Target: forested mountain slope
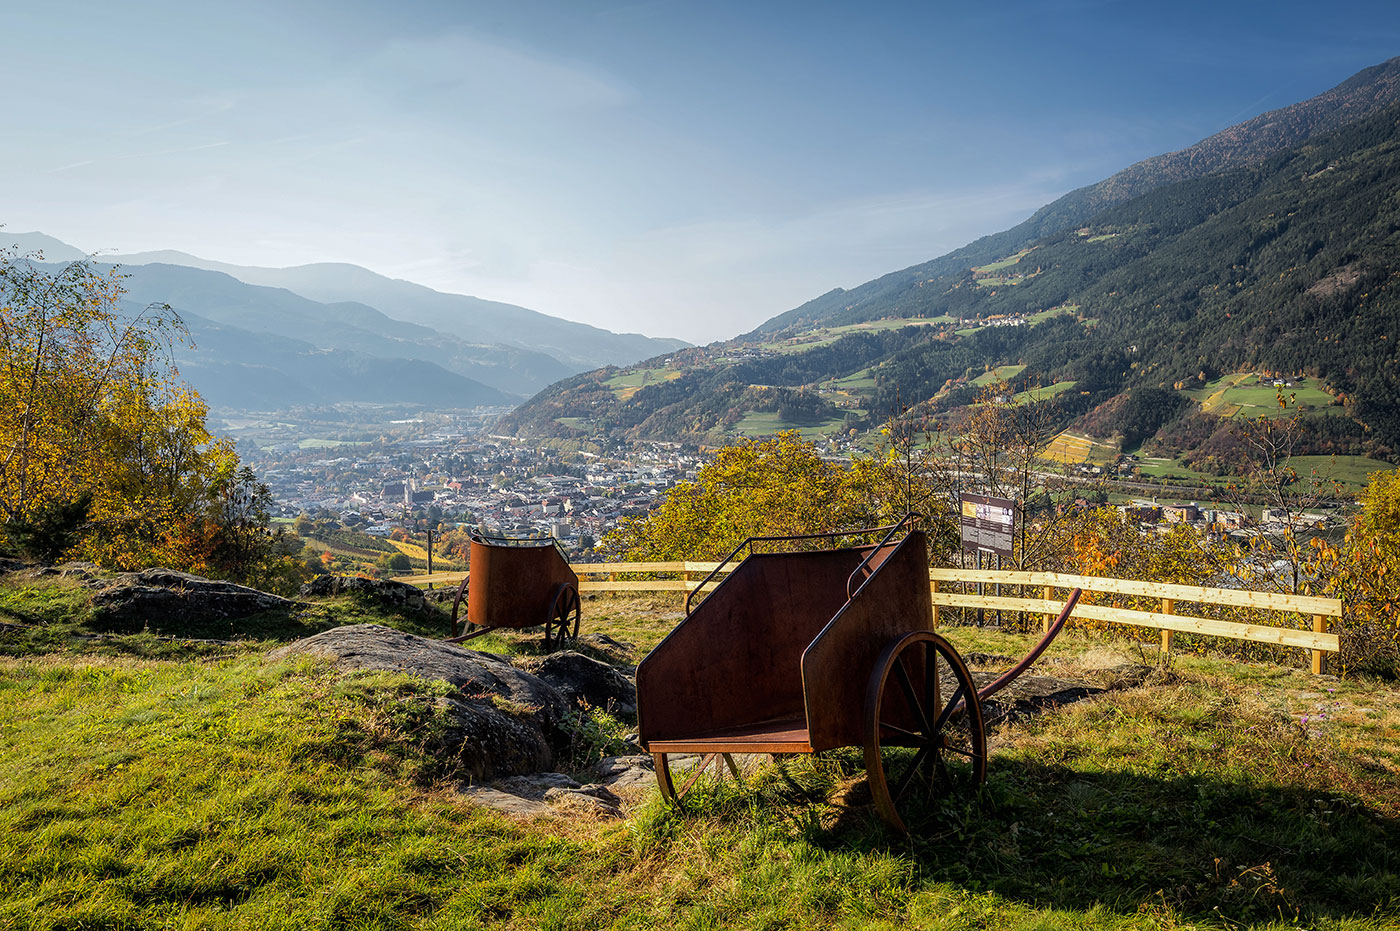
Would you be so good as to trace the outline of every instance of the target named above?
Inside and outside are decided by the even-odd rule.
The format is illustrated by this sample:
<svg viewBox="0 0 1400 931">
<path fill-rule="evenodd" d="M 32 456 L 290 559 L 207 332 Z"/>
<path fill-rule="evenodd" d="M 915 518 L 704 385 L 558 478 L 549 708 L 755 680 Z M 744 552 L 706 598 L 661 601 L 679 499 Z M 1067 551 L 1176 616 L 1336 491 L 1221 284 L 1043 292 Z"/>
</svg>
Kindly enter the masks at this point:
<svg viewBox="0 0 1400 931">
<path fill-rule="evenodd" d="M 1333 89 L 1302 102 L 1266 113 L 1222 131 L 1183 150 L 1145 159 L 1102 181 L 1071 192 L 1044 207 L 1018 226 L 980 239 L 940 258 L 889 274 L 850 290 L 836 289 L 769 320 L 754 330 L 750 337 L 841 319 L 847 321 L 909 315 L 918 306 L 924 282 L 1015 253 L 1033 240 L 1082 225 L 1095 215 L 1115 204 L 1141 196 L 1162 185 L 1196 178 L 1235 167 L 1246 167 L 1276 153 L 1376 113 L 1400 101 L 1400 61 L 1400 56 L 1362 71 Z"/>
<path fill-rule="evenodd" d="M 582 435 L 588 431 L 636 437 L 715 437 L 766 410 L 786 406 L 790 420 L 868 426 L 909 403 L 945 410 L 971 399 L 974 379 L 992 366 L 1008 366 L 1016 388 L 1056 385 L 1060 414 L 1068 421 L 1133 388 L 1187 392 L 1230 373 L 1257 370 L 1318 378 L 1337 402 L 1324 428 L 1374 452 L 1400 447 L 1400 373 L 1395 346 L 1400 333 L 1400 105 L 1393 106 L 1242 168 L 1164 184 L 1094 215 L 1075 227 L 1032 239 L 1011 252 L 939 260 L 944 270 L 838 310 L 826 309 L 820 325 L 788 323 L 779 331 L 675 355 L 669 365 L 639 369 L 643 381 L 629 386 L 627 372 L 588 373 L 557 384 L 518 410 L 506 424 L 527 434 Z"/>
</svg>

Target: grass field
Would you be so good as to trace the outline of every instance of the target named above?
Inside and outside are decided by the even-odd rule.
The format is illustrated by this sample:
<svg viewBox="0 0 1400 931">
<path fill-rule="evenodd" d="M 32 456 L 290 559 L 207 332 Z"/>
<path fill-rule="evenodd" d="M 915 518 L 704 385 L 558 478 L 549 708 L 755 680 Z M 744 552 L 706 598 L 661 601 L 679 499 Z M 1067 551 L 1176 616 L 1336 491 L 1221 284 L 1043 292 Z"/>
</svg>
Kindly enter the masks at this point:
<svg viewBox="0 0 1400 931">
<path fill-rule="evenodd" d="M 1372 475 L 1378 472 L 1392 471 L 1397 467 L 1391 463 L 1359 456 L 1296 456 L 1286 463 L 1305 479 L 1315 476 L 1326 481 L 1336 481 L 1352 492 L 1358 492 L 1368 484 Z"/>
<path fill-rule="evenodd" d="M 1014 395 L 1011 401 L 1015 404 L 1022 404 L 1045 400 L 1052 398 L 1075 387 L 1077 381 L 1070 380 L 1057 382 L 1047 386 L 1032 388 Z"/>
<path fill-rule="evenodd" d="M 682 374 L 679 370 L 668 367 L 641 369 L 621 373 L 605 381 L 605 385 L 612 389 L 618 398 L 625 401 L 646 385 L 660 383 L 680 378 Z"/>
<path fill-rule="evenodd" d="M 845 335 L 860 332 L 875 332 L 899 329 L 911 326 L 929 326 L 950 323 L 952 318 L 943 315 L 930 318 L 888 318 L 834 327 L 821 327 L 807 332 L 794 340 L 784 339 L 760 344 L 758 348 L 781 353 L 797 353 L 832 344 Z"/>
<path fill-rule="evenodd" d="M 1029 324 L 1033 326 L 1040 323 L 1058 316 L 1077 313 L 1079 305 L 1073 304 L 1065 304 L 1032 314 L 1029 318 Z"/>
<path fill-rule="evenodd" d="M 1318 380 L 1306 378 L 1290 379 L 1295 387 L 1278 389 L 1252 373 L 1235 373 L 1216 380 L 1201 388 L 1182 392 L 1200 403 L 1204 411 L 1225 417 L 1240 415 L 1246 417 L 1264 416 L 1273 418 L 1291 415 L 1296 409 L 1292 400 L 1286 408 L 1278 406 L 1278 398 L 1280 391 L 1286 399 L 1295 397 L 1296 403 L 1324 413 L 1341 414 L 1343 409 L 1334 403 L 1334 398 L 1320 389 Z"/>
<path fill-rule="evenodd" d="M 363 444 L 355 442 L 321 438 L 306 438 L 298 441 L 298 447 L 302 449 L 333 448 L 349 445 L 363 445 Z"/>
<path fill-rule="evenodd" d="M 1013 255 L 986 265 L 974 267 L 970 270 L 977 273 L 998 271 L 1018 264 L 1023 258 L 1033 250 L 1031 247 L 1020 251 Z"/>
<path fill-rule="evenodd" d="M 971 380 L 970 384 L 980 387 L 999 381 L 1008 381 L 1018 375 L 1025 369 L 1026 365 L 1001 365 L 981 374 Z"/>
<path fill-rule="evenodd" d="M 911 838 L 889 834 L 861 800 L 860 753 L 842 751 L 770 767 L 753 762 L 743 784 L 702 782 L 684 813 L 666 810 L 646 787 L 624 821 L 559 818 L 519 822 L 474 806 L 456 792 L 459 776 L 427 751 L 444 687 L 389 674 L 341 673 L 321 661 L 269 661 L 267 648 L 333 623 L 373 621 L 440 637 L 433 626 L 343 602 L 324 603 L 298 616 L 249 621 L 246 641 L 225 646 L 156 640 L 151 634 L 92 638 L 85 627 L 86 593 L 72 586 L 1 584 L 0 711 L 0 928 L 95 928 L 716 929 L 1061 929 L 1065 931 L 1270 928 L 1379 931 L 1400 925 L 1400 704 L 1393 683 L 1363 678 L 1317 679 L 1298 669 L 1182 654 L 1135 685 L 993 727 L 987 785 L 954 792 L 931 806 L 927 829 Z M 586 599 L 583 629 L 633 643 L 640 656 L 680 618 L 680 598 Z M 1146 656 L 1131 642 L 1070 633 L 1037 666 L 1044 674 L 1111 685 Z M 992 629 L 944 629 L 961 649 L 1012 657 L 1025 651 L 1029 638 Z M 537 649 L 526 635 L 490 636 L 481 648 L 505 654 Z"/>
<path fill-rule="evenodd" d="M 741 420 L 736 423 L 733 429 L 746 436 L 765 436 L 788 430 L 798 430 L 805 439 L 831 435 L 844 430 L 844 417 L 828 419 L 817 424 L 796 424 L 780 419 L 775 412 L 750 411 Z M 864 411 L 853 411 L 859 416 L 864 416 Z"/>
</svg>

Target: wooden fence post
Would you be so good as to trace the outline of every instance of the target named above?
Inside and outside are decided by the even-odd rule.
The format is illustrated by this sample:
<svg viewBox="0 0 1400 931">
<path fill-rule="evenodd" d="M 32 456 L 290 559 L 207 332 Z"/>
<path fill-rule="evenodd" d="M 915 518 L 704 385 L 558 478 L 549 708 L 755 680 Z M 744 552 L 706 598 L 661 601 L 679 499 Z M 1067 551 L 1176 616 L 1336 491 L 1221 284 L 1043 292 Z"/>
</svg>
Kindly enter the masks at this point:
<svg viewBox="0 0 1400 931">
<path fill-rule="evenodd" d="M 940 606 L 935 602 L 932 606 L 932 625 L 934 629 L 938 628 L 940 621 Z M 930 580 L 930 587 L 931 594 L 937 594 L 939 585 L 938 580 Z"/>
<path fill-rule="evenodd" d="M 1170 653 L 1173 636 L 1173 631 L 1169 629 L 1161 629 L 1161 651 L 1164 656 Z M 1161 613 L 1169 615 L 1174 613 L 1175 603 L 1173 599 L 1163 598 L 1161 601 Z"/>
<path fill-rule="evenodd" d="M 1042 619 L 1042 633 L 1048 632 L 1054 621 L 1055 615 L 1045 613 Z M 1043 599 L 1048 601 L 1053 598 L 1053 588 L 1045 585 L 1042 589 L 1042 595 Z"/>
<path fill-rule="evenodd" d="M 1325 650 L 1313 649 L 1312 654 L 1312 673 L 1319 676 L 1326 671 L 1326 661 Z M 1313 629 L 1315 633 L 1327 633 L 1327 617 L 1319 614 L 1313 616 Z"/>
</svg>

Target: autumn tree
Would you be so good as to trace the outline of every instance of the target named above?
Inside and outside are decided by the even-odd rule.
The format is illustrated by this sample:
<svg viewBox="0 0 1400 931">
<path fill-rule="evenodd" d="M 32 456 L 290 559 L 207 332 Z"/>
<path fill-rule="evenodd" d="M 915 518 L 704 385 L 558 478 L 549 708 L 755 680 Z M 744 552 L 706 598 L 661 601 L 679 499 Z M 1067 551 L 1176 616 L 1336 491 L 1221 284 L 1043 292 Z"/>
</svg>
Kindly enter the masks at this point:
<svg viewBox="0 0 1400 931">
<path fill-rule="evenodd" d="M 903 515 L 907 499 L 905 483 L 887 457 L 862 459 L 850 464 L 823 460 L 814 444 L 802 440 L 798 431 L 786 431 L 766 439 L 746 439 L 720 450 L 713 460 L 700 469 L 695 480 L 674 486 L 660 505 L 645 516 L 624 521 L 600 543 L 603 548 L 633 560 L 714 560 L 722 558 L 749 536 L 818 533 L 889 523 Z"/>
<path fill-rule="evenodd" d="M 246 520 L 228 519 L 228 508 L 251 487 L 230 444 L 213 438 L 205 426 L 207 408 L 196 392 L 180 380 L 171 355 L 175 344 L 186 337 L 184 325 L 167 305 L 155 304 L 130 313 L 123 305 L 123 275 L 87 261 L 71 262 L 54 271 L 40 263 L 41 256 L 0 250 L 0 529 L 9 545 L 45 559 L 78 553 L 115 569 L 164 564 L 178 568 L 207 565 L 211 553 L 237 539 L 266 548 L 266 508 L 249 512 L 257 526 L 255 539 Z M 211 540 L 208 525 L 222 522 L 226 532 L 221 540 Z"/>
</svg>

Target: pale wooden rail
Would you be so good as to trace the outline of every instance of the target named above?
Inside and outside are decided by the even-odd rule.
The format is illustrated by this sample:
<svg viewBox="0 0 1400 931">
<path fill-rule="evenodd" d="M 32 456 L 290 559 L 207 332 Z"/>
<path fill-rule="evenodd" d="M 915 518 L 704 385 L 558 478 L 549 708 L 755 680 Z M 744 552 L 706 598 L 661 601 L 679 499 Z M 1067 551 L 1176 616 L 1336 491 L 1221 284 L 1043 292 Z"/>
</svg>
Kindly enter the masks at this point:
<svg viewBox="0 0 1400 931">
<path fill-rule="evenodd" d="M 1310 652 L 1313 673 L 1325 671 L 1325 653 L 1340 651 L 1340 636 L 1328 632 L 1328 618 L 1343 616 L 1341 601 L 1330 598 L 1074 575 L 1065 573 L 936 568 L 929 570 L 935 625 L 942 607 L 1020 611 L 1043 616 L 1048 626 L 1065 602 L 1055 598 L 1055 589 L 1081 588 L 1086 594 L 1073 611 L 1075 617 L 1160 630 L 1163 651 L 1170 650 L 1174 631 L 1303 648 Z M 580 577 L 581 592 L 690 592 L 701 584 L 697 578 L 714 570 L 718 563 L 687 561 L 582 563 L 571 566 Z M 1235 622 L 1178 613 L 1178 604 L 1217 605 L 1312 616 L 1312 630 Z M 1160 610 L 1149 611 L 1092 604 L 1092 593 L 1157 599 Z M 978 584 L 1038 588 L 1038 598 L 948 590 L 949 586 Z M 458 571 L 396 577 L 395 581 L 413 584 L 459 584 L 469 573 Z M 618 579 L 629 574 L 669 574 L 680 578 Z"/>
<path fill-rule="evenodd" d="M 1313 673 L 1325 672 L 1325 653 L 1340 650 L 1340 636 L 1327 632 L 1328 617 L 1342 617 L 1342 603 L 1337 599 L 1322 597 L 1081 576 L 1062 573 L 940 568 L 929 570 L 936 622 L 939 606 L 1021 611 L 1051 617 L 1064 603 L 1053 598 L 1053 589 L 1082 588 L 1086 593 L 1074 610 L 1074 616 L 1131 626 L 1161 629 L 1163 650 L 1170 650 L 1172 632 L 1183 632 L 1304 648 L 1310 652 Z M 1201 605 L 1218 605 L 1311 616 L 1312 630 L 1235 622 L 1178 613 L 1179 602 Z M 978 583 L 1038 588 L 1040 597 L 1021 597 L 947 590 L 948 585 Z M 1160 610 L 1148 611 L 1093 604 L 1090 592 L 1158 599 Z"/>
</svg>

